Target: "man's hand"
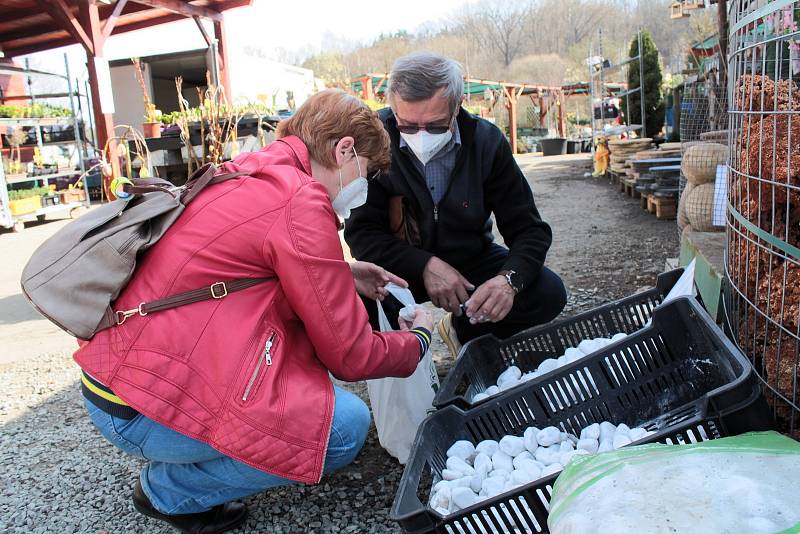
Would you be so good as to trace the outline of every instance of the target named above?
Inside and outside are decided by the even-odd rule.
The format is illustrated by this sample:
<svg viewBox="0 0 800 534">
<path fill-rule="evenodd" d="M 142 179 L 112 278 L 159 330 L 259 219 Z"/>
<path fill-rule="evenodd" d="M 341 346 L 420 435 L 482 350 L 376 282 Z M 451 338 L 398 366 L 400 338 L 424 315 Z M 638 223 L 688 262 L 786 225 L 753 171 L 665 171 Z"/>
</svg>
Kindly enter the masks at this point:
<svg viewBox="0 0 800 534">
<path fill-rule="evenodd" d="M 436 306 L 457 315 L 461 314 L 460 304 L 466 302 L 469 297 L 468 292 L 473 290 L 474 286 L 455 269 L 444 261 L 436 257 L 432 257 L 427 263 L 423 273 L 423 282 L 432 303 Z"/>
<path fill-rule="evenodd" d="M 362 296 L 375 300 L 382 301 L 388 294 L 388 290 L 384 287 L 391 282 L 403 288 L 409 287 L 407 282 L 401 278 L 372 263 L 360 261 L 357 261 L 349 264 L 353 275 L 357 291 Z"/>
<path fill-rule="evenodd" d="M 471 324 L 502 321 L 508 314 L 513 306 L 515 293 L 504 276 L 498 275 L 488 280 L 478 288 L 466 303 L 465 309 Z"/>
</svg>

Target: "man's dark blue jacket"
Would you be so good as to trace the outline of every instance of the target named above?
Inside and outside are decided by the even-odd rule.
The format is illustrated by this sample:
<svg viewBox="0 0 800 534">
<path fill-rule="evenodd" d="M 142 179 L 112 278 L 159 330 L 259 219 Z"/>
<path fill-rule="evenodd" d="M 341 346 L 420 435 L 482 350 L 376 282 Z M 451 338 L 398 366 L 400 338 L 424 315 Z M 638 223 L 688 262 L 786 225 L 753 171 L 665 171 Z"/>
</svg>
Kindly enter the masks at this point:
<svg viewBox="0 0 800 534">
<path fill-rule="evenodd" d="M 345 227 L 345 239 L 355 259 L 376 263 L 418 287 L 421 283 L 424 267 L 432 256 L 437 256 L 458 270 L 467 265 L 474 265 L 493 241 L 491 216 L 493 212 L 500 232 L 510 253 L 503 269 L 517 271 L 526 287 L 538 276 L 552 240 L 551 228 L 540 217 L 529 185 L 514 159 L 505 136 L 494 124 L 473 115 L 461 108 L 457 120 L 462 142 L 448 189 L 438 206 L 434 206 L 423 175 L 418 171 L 409 154 L 399 148 L 400 136 L 392 110 L 386 107 L 379 113 L 391 140 L 392 157 L 390 170 L 369 184 L 368 198 L 365 205 L 352 211 Z M 419 226 L 422 246 L 415 247 L 395 237 L 390 230 L 388 214 L 389 198 L 400 195 L 408 199 Z"/>
</svg>

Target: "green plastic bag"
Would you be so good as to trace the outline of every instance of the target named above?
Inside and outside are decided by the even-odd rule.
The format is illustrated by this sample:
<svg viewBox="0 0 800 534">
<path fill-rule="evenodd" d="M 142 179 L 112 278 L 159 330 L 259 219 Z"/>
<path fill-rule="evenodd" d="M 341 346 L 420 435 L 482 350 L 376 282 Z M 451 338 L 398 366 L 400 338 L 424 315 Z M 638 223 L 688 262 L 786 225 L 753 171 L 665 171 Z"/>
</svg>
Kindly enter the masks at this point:
<svg viewBox="0 0 800 534">
<path fill-rule="evenodd" d="M 574 457 L 555 483 L 549 512 L 548 525 L 552 534 L 659 533 L 800 533 L 800 443 L 774 432 L 759 432 L 688 445 L 647 445 L 625 448 L 603 454 Z"/>
</svg>

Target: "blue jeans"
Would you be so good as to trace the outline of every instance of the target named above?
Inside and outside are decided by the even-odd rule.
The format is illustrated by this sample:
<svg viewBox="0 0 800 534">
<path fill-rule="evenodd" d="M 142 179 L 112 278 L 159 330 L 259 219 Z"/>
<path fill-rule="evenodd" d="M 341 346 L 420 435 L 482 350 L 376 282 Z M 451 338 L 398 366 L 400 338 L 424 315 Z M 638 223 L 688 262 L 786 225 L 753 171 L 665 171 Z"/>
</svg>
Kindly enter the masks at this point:
<svg viewBox="0 0 800 534">
<path fill-rule="evenodd" d="M 85 403 L 91 419 L 102 435 L 114 445 L 129 454 L 147 461 L 140 478 L 143 489 L 153 506 L 164 514 L 182 514 L 202 512 L 222 503 L 234 500 L 275 487 L 295 484 L 291 480 L 266 473 L 228 457 L 206 444 L 177 432 L 141 415 L 129 420 L 111 416 L 85 399 Z M 328 473 L 350 464 L 362 448 L 370 425 L 370 412 L 365 403 L 353 393 L 335 387 L 335 409 L 324 469 Z"/>
</svg>

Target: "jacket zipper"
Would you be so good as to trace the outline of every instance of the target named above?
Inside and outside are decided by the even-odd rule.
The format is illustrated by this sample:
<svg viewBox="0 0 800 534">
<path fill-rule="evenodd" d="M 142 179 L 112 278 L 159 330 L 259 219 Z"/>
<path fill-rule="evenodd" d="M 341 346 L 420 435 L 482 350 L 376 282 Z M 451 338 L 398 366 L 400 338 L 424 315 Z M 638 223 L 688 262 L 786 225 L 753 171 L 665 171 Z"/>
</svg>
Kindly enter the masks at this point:
<svg viewBox="0 0 800 534">
<path fill-rule="evenodd" d="M 242 401 L 246 401 L 252 389 L 264 363 L 268 366 L 272 366 L 271 350 L 275 339 L 276 333 L 272 331 L 264 346 L 263 350 L 259 356 L 256 366 L 247 384 L 242 397 Z"/>
<path fill-rule="evenodd" d="M 442 201 L 448 195 L 455 177 L 463 166 L 467 158 L 467 153 L 464 149 L 464 139 L 462 136 L 462 145 L 458 152 L 454 167 L 451 173 L 450 180 L 447 188 L 442 198 Z M 438 229 L 439 215 L 438 204 L 434 204 L 433 209 L 434 226 L 433 239 L 433 252 L 438 252 Z M 430 198 L 430 193 L 428 190 L 426 180 L 424 174 L 419 172 L 413 162 L 407 161 L 404 164 L 411 167 L 412 171 L 416 172 L 424 189 L 427 193 L 427 197 Z M 422 207 L 423 203 L 417 191 L 415 195 L 418 204 Z M 469 191 L 469 180 L 467 180 L 467 191 Z M 392 117 L 395 123 L 396 128 L 396 118 Z M 397 135 L 399 144 L 399 132 Z M 413 188 L 411 188 L 413 194 Z"/>
<path fill-rule="evenodd" d="M 466 156 L 462 149 L 459 149 L 459 153 L 453 169 L 451 172 L 447 188 L 439 202 L 441 203 L 448 195 L 456 178 L 458 172 L 463 165 L 463 162 Z M 439 231 L 438 227 L 439 217 L 439 203 L 434 204 L 433 214 L 434 222 L 433 245 L 433 249 L 438 252 L 438 237 Z M 469 178 L 467 181 L 467 191 L 469 191 Z"/>
</svg>

